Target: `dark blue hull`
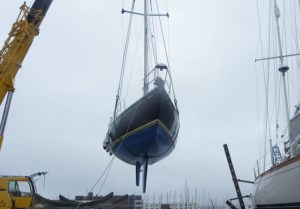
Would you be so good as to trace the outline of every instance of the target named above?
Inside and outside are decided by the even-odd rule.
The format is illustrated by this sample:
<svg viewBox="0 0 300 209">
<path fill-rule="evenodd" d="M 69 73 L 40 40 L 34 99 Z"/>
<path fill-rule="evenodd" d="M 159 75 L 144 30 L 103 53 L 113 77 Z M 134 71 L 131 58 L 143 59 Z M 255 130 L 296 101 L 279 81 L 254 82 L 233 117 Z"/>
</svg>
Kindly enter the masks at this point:
<svg viewBox="0 0 300 209">
<path fill-rule="evenodd" d="M 143 165 L 143 191 L 145 192 L 146 188 L 146 184 L 148 165 L 155 163 L 164 158 L 174 150 L 176 143 L 179 130 L 179 114 L 176 106 L 172 102 L 169 96 L 163 86 L 158 86 L 140 99 L 124 111 L 111 122 L 106 138 L 104 141 L 103 146 L 105 150 L 127 163 L 136 166 L 136 184 L 139 185 L 141 169 Z"/>
<path fill-rule="evenodd" d="M 141 164 L 143 164 L 146 156 L 150 165 L 156 162 L 165 157 L 172 152 L 175 147 L 175 143 L 172 138 L 174 138 L 163 124 L 158 120 L 157 120 L 150 123 L 144 127 L 137 131 L 131 134 L 130 133 L 121 141 L 114 143 L 113 147 L 113 152 L 117 157 L 126 162 L 135 166 L 138 161 Z"/>
<path fill-rule="evenodd" d="M 148 159 L 148 163 L 152 164 L 162 159 L 172 152 L 175 146 L 179 129 L 179 116 L 176 108 L 171 101 L 168 95 L 163 87 L 158 87 L 154 89 L 131 106 L 122 113 L 111 123 L 109 132 L 110 134 L 110 142 L 113 154 L 120 159 L 130 164 L 135 165 L 138 163 L 143 164 L 146 158 Z"/>
</svg>

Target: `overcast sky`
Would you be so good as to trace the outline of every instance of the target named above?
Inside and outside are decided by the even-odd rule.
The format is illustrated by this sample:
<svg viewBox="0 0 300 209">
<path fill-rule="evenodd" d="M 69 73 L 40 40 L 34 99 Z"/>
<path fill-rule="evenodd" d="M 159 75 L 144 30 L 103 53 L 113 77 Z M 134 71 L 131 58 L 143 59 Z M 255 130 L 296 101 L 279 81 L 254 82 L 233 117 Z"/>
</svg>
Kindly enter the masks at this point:
<svg viewBox="0 0 300 209">
<path fill-rule="evenodd" d="M 75 195 L 84 194 L 91 188 L 112 158 L 102 149 L 102 144 L 113 109 L 122 56 L 122 19 L 121 15 L 122 1 L 87 0 L 54 0 L 45 20 L 41 26 L 40 34 L 35 40 L 16 79 L 16 88 L 6 129 L 4 143 L 0 154 L 1 174 L 20 175 L 28 175 L 40 171 L 48 171 L 44 189 L 40 180 L 38 184 L 38 192 L 47 197 L 57 197 L 60 193 L 71 198 Z M 204 0 L 168 0 L 165 8 L 170 14 L 170 52 L 173 77 L 180 111 L 181 127 L 176 148 L 172 154 L 158 163 L 149 167 L 147 194 L 166 192 L 170 190 L 183 191 L 186 178 L 191 190 L 205 191 L 215 198 L 221 199 L 235 197 L 235 193 L 222 145 L 228 143 L 238 177 L 247 180 L 254 180 L 253 167 L 259 154 L 254 60 L 256 55 L 258 26 L 257 21 L 256 1 L 250 0 Z M 142 189 L 135 187 L 135 168 L 115 158 L 111 172 L 100 194 L 104 195 L 112 191 L 118 194 L 140 194 Z M 0 8 L 0 42 L 4 42 L 13 22 L 16 18 L 23 0 L 2 0 Z M 242 190 L 245 195 L 250 193 L 252 186 L 242 185 Z M 98 193 L 99 187 L 93 192 Z"/>
</svg>

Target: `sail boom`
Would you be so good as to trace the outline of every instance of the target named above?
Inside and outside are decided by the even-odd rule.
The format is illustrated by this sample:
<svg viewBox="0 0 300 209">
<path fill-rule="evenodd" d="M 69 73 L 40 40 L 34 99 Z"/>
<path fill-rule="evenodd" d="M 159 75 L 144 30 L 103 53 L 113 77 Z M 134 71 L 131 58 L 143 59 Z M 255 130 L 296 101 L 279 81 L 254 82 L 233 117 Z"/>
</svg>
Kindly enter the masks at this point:
<svg viewBox="0 0 300 209">
<path fill-rule="evenodd" d="M 259 61 L 263 61 L 268 60 L 277 59 L 283 57 L 283 58 L 295 56 L 299 56 L 300 54 L 300 53 L 294 53 L 296 54 L 291 54 L 279 56 L 275 56 L 266 58 L 255 59 L 255 62 Z"/>
</svg>

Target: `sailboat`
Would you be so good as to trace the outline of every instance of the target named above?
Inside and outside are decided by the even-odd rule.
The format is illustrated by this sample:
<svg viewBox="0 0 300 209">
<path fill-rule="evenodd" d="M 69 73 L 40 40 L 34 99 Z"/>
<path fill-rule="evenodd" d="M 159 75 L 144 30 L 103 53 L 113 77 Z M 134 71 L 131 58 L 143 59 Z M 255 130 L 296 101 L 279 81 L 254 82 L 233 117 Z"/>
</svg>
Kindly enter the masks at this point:
<svg viewBox="0 0 300 209">
<path fill-rule="evenodd" d="M 114 155 L 121 160 L 127 163 L 135 166 L 136 180 L 136 185 L 139 186 L 140 182 L 140 174 L 143 170 L 143 192 L 146 192 L 146 185 L 148 166 L 155 163 L 169 155 L 173 151 L 175 147 L 179 130 L 179 111 L 177 105 L 173 83 L 170 72 L 170 68 L 168 56 L 166 55 L 167 65 L 158 61 L 159 59 L 156 52 L 154 42 L 156 40 L 153 27 L 153 19 L 157 18 L 162 26 L 160 17 L 169 17 L 169 14 L 160 14 L 159 11 L 153 11 L 152 1 L 144 0 L 143 13 L 135 11 L 135 0 L 133 0 L 131 10 L 122 9 L 123 14 L 127 13 L 130 15 L 126 40 L 119 84 L 113 116 L 110 121 L 107 133 L 103 143 L 103 147 L 109 154 Z M 144 43 L 143 47 L 144 57 L 144 71 L 142 81 L 143 85 L 140 91 L 142 95 L 126 108 L 122 108 L 122 99 L 121 99 L 126 58 L 130 36 L 133 16 L 141 16 L 144 20 Z M 153 61 L 150 60 L 150 50 L 155 54 L 152 55 Z"/>
<path fill-rule="evenodd" d="M 290 101 L 295 102 L 299 102 L 299 92 L 297 93 L 299 86 L 299 73 L 300 67 L 298 38 L 300 15 L 300 1 L 288 1 L 270 0 L 271 18 L 270 25 L 274 23 L 274 33 L 270 32 L 269 38 L 274 36 L 274 41 L 269 42 L 269 51 L 274 51 L 274 55 L 269 53 L 269 57 L 258 59 L 257 61 L 268 63 L 268 68 L 272 66 L 277 68 L 274 75 L 270 76 L 272 70 L 266 70 L 265 85 L 268 89 L 266 98 L 266 125 L 265 131 L 269 133 L 264 136 L 265 140 L 263 163 L 262 168 L 258 162 L 255 171 L 256 176 L 253 189 L 252 198 L 252 202 L 253 208 L 271 208 L 275 209 L 284 208 L 300 208 L 300 106 L 296 105 L 295 111 L 293 116 L 291 116 L 290 109 Z M 270 153 L 270 168 L 266 168 L 267 141 L 269 141 L 270 149 L 268 153 Z M 275 81 L 270 84 L 268 78 L 274 77 Z M 275 117 L 270 117 L 270 113 L 275 113 Z M 292 9 L 287 9 L 290 3 Z M 284 12 L 290 12 L 286 16 Z M 268 91 L 274 91 L 272 94 Z M 271 100 L 273 96 L 274 102 Z M 271 122 L 275 122 L 273 126 Z M 274 134 L 271 133 L 274 129 Z"/>
</svg>

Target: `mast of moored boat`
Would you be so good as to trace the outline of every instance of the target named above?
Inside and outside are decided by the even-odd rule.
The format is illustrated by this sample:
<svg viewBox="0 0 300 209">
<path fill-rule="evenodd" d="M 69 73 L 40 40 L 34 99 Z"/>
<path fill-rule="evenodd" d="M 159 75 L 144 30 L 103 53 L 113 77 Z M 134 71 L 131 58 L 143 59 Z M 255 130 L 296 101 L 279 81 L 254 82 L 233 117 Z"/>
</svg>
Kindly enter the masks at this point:
<svg viewBox="0 0 300 209">
<path fill-rule="evenodd" d="M 278 7 L 277 2 L 278 1 L 274 0 L 274 9 L 276 21 L 277 31 L 277 35 L 279 47 L 279 49 L 280 57 L 279 55 L 281 67 L 280 65 L 279 70 L 281 72 L 283 83 L 284 96 L 286 113 L 287 131 L 287 135 L 289 142 L 290 146 L 291 144 L 290 131 L 290 124 L 289 109 L 287 93 L 286 80 L 285 75 L 289 68 L 287 65 L 284 65 L 284 59 L 281 41 L 281 36 L 279 22 L 280 15 L 280 11 Z M 290 155 L 291 156 L 293 156 L 293 152 L 291 148 L 289 149 Z"/>
<path fill-rule="evenodd" d="M 149 78 L 148 80 L 148 9 L 147 0 L 144 0 L 144 84 L 143 91 L 145 96 L 148 92 L 149 87 L 147 86 L 149 85 L 148 82 Z"/>
</svg>

